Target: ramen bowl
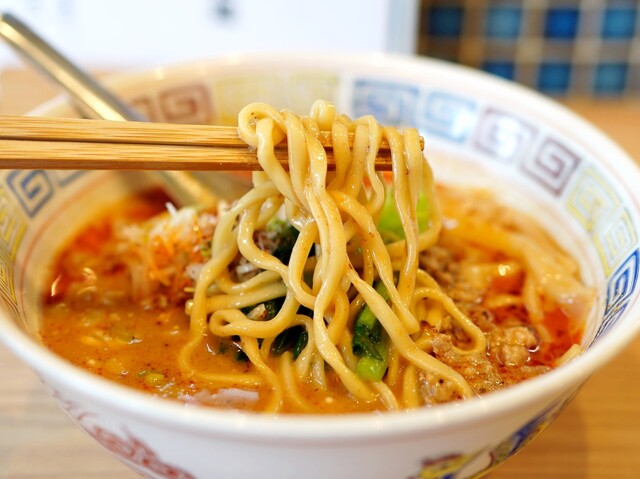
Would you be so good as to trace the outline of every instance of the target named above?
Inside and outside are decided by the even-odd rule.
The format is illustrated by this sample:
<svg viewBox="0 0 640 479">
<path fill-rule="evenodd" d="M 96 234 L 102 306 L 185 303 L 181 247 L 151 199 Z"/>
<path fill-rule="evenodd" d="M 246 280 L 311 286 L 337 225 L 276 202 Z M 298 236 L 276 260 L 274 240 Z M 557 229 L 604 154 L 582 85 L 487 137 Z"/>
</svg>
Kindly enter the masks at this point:
<svg viewBox="0 0 640 479">
<path fill-rule="evenodd" d="M 263 100 L 276 106 L 305 113 L 315 99 L 324 98 L 352 117 L 373 113 L 382 124 L 416 126 L 427 141 L 425 149 L 438 181 L 493 189 L 499 201 L 536 218 L 579 263 L 584 282 L 596 292 L 596 303 L 585 325 L 582 355 L 550 372 L 511 387 L 470 400 L 397 413 L 307 416 L 260 414 L 186 406 L 119 386 L 71 365 L 42 346 L 38 339 L 40 281 L 55 252 L 101 209 L 156 182 L 143 173 L 18 170 L 2 172 L 1 299 L 0 338 L 37 373 L 48 391 L 76 424 L 133 470 L 152 478 L 373 478 L 452 478 L 479 477 L 497 467 L 548 426 L 567 405 L 590 375 L 622 350 L 640 328 L 638 277 L 640 222 L 640 175 L 634 163 L 623 151 L 590 125 L 555 103 L 531 91 L 475 71 L 427 59 L 379 56 L 264 55 L 234 56 L 128 74 L 112 79 L 111 87 L 153 121 L 233 124 L 242 105 Z M 61 98 L 38 109 L 36 115 L 71 116 L 74 112 Z"/>
</svg>

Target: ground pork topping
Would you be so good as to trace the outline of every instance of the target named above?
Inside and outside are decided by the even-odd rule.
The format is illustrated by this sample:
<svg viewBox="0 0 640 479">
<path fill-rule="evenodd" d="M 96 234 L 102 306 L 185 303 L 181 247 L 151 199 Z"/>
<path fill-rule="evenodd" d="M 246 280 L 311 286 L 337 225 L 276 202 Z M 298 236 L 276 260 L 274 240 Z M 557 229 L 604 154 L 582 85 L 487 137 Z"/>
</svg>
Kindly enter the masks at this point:
<svg viewBox="0 0 640 479">
<path fill-rule="evenodd" d="M 538 348 L 539 339 L 532 328 L 525 326 L 513 326 L 502 329 L 495 328 L 491 332 L 488 339 L 489 349 L 489 353 L 495 355 L 502 365 L 513 367 L 523 366 L 529 362 L 531 358 L 531 353 Z"/>
</svg>

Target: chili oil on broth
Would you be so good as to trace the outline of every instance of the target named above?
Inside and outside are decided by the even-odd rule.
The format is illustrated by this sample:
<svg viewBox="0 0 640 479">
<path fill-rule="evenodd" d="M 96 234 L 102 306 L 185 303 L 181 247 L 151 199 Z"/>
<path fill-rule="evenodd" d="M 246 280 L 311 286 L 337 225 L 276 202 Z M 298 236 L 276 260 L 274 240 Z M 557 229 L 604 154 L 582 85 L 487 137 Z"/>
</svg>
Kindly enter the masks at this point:
<svg viewBox="0 0 640 479">
<path fill-rule="evenodd" d="M 188 211 L 200 221 L 186 238 L 158 227 L 159 238 L 152 250 L 153 258 L 141 258 L 150 253 L 131 246 L 143 236 L 146 241 L 153 228 L 140 230 L 138 224 L 157 217 L 163 219 L 158 224 L 165 226 L 170 215 L 166 210 L 167 198 L 160 191 L 151 191 L 120 203 L 81 232 L 61 251 L 53 263 L 49 287 L 43 292 L 41 337 L 46 346 L 74 364 L 113 381 L 154 395 L 199 405 L 260 411 L 270 399 L 271 390 L 267 385 L 245 386 L 233 383 L 220 388 L 182 371 L 178 362 L 179 351 L 189 341 L 189 318 L 183 306 L 190 294 L 197 265 L 204 261 L 216 219 L 216 211 Z M 463 347 L 468 340 L 445 313 L 435 318 L 420 318 L 422 326 L 437 338 L 429 345 L 430 353 L 464 376 L 476 393 L 482 394 L 537 376 L 554 367 L 562 356 L 582 339 L 582 323 L 547 297 L 542 298 L 542 313 L 533 318 L 522 301 L 525 287 L 522 260 L 467 238 L 456 229 L 467 215 L 485 215 L 485 220 L 499 218 L 510 227 L 518 228 L 518 215 L 495 204 L 486 192 L 469 192 L 439 186 L 438 197 L 446 223 L 437 244 L 420 257 L 421 266 L 433 276 L 462 312 L 469 316 L 484 332 L 488 344 L 486 354 L 463 357 L 455 354 L 455 347 Z M 311 381 L 298 384 L 299 394 L 312 406 L 315 413 L 342 413 L 384 410 L 381 401 L 364 402 L 350 395 L 337 376 L 327 367 L 327 386 L 325 390 Z M 244 358 L 237 341 L 217 338 L 210 334 L 192 355 L 192 367 L 205 372 L 245 375 L 256 374 L 255 367 Z M 426 405 L 458 399 L 436 381 L 430 383 L 428 374 L 422 372 L 420 393 Z M 269 355 L 266 364 L 278 373 L 281 356 Z M 394 367 L 399 378 L 408 364 L 400 358 Z M 283 412 L 299 412 L 292 403 L 285 401 Z M 395 394 L 401 395 L 402 380 L 391 386 Z M 530 228 L 533 236 L 544 234 L 535 228 Z M 140 272 L 139 263 L 148 265 Z"/>
</svg>

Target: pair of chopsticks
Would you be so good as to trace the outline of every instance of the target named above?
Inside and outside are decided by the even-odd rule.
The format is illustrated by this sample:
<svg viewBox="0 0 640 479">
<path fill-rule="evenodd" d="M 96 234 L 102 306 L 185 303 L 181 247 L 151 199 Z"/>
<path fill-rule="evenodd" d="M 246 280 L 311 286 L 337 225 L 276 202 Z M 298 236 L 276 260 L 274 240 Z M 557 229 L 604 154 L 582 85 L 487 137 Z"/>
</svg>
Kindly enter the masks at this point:
<svg viewBox="0 0 640 479">
<path fill-rule="evenodd" d="M 239 138 L 236 127 L 137 122 L 6 116 L 0 116 L 0 169 L 49 169 L 106 170 L 111 169 L 134 170 L 183 170 L 198 171 L 221 170 L 236 171 L 261 169 L 254 152 Z M 381 144 L 376 169 L 391 170 L 391 156 L 389 146 L 386 141 Z M 320 137 L 321 142 L 327 151 L 328 167 L 333 168 L 331 138 L 328 134 Z M 283 166 L 287 168 L 287 152 L 285 144 L 276 147 L 276 156 Z"/>
</svg>

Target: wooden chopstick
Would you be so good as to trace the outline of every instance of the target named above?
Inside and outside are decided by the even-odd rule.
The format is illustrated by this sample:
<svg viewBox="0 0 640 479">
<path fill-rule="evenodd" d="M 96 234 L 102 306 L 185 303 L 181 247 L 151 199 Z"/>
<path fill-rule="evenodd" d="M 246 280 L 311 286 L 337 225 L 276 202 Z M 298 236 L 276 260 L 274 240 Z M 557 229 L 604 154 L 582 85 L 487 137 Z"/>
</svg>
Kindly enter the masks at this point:
<svg viewBox="0 0 640 479">
<path fill-rule="evenodd" d="M 239 138 L 236 127 L 94 120 L 30 117 L 0 116 L 0 169 L 80 169 L 177 170 L 261 170 L 255 152 Z M 380 147 L 376 168 L 380 170 L 391 170 L 391 156 L 388 143 L 384 141 Z M 329 134 L 322 134 L 320 140 L 328 153 L 328 168 L 333 168 L 331 138 Z M 287 152 L 285 144 L 276 147 L 276 158 L 287 168 Z"/>
</svg>

